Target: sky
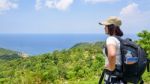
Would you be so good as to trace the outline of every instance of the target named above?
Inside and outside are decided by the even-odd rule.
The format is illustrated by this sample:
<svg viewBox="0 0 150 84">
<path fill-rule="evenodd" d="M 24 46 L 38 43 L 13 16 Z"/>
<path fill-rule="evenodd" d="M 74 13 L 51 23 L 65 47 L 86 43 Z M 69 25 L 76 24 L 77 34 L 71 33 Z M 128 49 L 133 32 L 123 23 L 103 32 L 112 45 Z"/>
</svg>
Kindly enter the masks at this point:
<svg viewBox="0 0 150 84">
<path fill-rule="evenodd" d="M 122 25 L 121 28 L 124 33 L 129 34 L 135 34 L 142 31 L 142 30 L 146 30 L 150 31 L 150 0 L 0 0 L 0 34 L 86 34 L 90 33 L 95 34 L 103 34 L 104 32 L 104 27 L 98 24 L 99 22 L 103 21 L 109 17 L 110 16 L 116 16 L 120 17 L 122 21 Z"/>
</svg>

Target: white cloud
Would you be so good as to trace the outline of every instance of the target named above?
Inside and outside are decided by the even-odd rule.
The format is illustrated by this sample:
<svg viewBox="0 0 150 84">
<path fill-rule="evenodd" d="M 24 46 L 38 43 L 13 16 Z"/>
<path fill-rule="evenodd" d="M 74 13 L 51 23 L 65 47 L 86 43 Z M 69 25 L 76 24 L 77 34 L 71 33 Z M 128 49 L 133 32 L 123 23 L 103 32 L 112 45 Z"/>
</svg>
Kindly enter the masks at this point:
<svg viewBox="0 0 150 84">
<path fill-rule="evenodd" d="M 55 8 L 56 6 L 56 0 L 46 0 L 45 5 L 46 7 L 51 8 Z"/>
<path fill-rule="evenodd" d="M 85 0 L 85 2 L 92 3 L 106 3 L 104 2 L 109 3 L 120 1 L 118 0 Z"/>
<path fill-rule="evenodd" d="M 42 0 L 36 0 L 35 8 L 36 10 L 40 10 L 42 7 Z"/>
<path fill-rule="evenodd" d="M 42 0 L 36 0 L 36 5 L 35 6 L 36 10 L 38 10 L 42 8 L 42 7 L 53 8 L 60 10 L 66 10 L 70 7 L 71 3 L 72 5 L 74 0 L 44 0 L 46 1 Z"/>
<path fill-rule="evenodd" d="M 18 8 L 18 4 L 13 2 L 9 0 L 0 0 L 0 13 L 5 12 L 3 11 L 7 11 L 11 9 L 15 9 Z"/>
<path fill-rule="evenodd" d="M 140 12 L 139 7 L 138 9 L 138 4 L 134 3 L 130 4 L 127 6 L 123 8 L 122 9 L 120 13 L 120 15 L 124 16 L 128 16 L 136 14 L 139 14 Z"/>
<path fill-rule="evenodd" d="M 56 4 L 56 8 L 58 8 L 60 10 L 66 10 L 73 2 L 73 0 L 61 0 L 57 3 Z"/>
<path fill-rule="evenodd" d="M 143 30 L 150 30 L 149 25 L 150 19 L 148 18 L 150 18 L 149 14 L 150 16 L 150 11 L 144 11 L 140 10 L 139 5 L 135 3 L 132 3 L 126 6 L 127 7 L 122 8 L 120 12 L 120 16 L 122 19 L 123 23 L 123 27 L 124 27 L 126 32 L 128 33 L 132 33 L 139 32 Z"/>
</svg>

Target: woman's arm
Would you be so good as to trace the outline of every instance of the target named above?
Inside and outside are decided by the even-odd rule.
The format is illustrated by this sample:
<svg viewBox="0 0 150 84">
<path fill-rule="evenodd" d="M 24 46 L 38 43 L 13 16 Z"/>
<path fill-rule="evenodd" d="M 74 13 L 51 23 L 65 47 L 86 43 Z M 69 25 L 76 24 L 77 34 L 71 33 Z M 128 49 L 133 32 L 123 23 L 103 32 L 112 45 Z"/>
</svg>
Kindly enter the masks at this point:
<svg viewBox="0 0 150 84">
<path fill-rule="evenodd" d="M 116 45 L 112 44 L 108 44 L 110 45 L 107 45 L 108 54 L 108 58 L 109 64 L 107 65 L 107 69 L 111 71 L 114 71 L 115 67 L 116 59 Z"/>
</svg>

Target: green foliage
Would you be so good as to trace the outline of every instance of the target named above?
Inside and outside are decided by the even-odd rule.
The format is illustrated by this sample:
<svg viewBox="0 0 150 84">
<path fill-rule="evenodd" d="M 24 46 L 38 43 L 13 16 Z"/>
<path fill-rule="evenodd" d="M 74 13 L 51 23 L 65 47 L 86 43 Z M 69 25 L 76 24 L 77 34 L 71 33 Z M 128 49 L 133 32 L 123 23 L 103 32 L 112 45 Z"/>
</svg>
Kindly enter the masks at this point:
<svg viewBox="0 0 150 84">
<path fill-rule="evenodd" d="M 143 31 L 139 33 L 138 32 L 138 36 L 141 38 L 136 42 L 143 48 L 145 49 L 143 50 L 145 50 L 147 54 L 149 59 L 150 59 L 150 32 L 149 32 L 145 30 Z M 143 76 L 144 81 L 149 82 L 150 82 L 150 72 L 145 72 Z"/>
<path fill-rule="evenodd" d="M 143 31 L 139 33 L 138 34 L 139 38 L 140 36 L 140 40 L 137 41 L 137 42 L 141 47 L 145 49 L 145 50 L 149 56 L 150 59 L 150 32 L 149 32 L 145 30 Z"/>
<path fill-rule="evenodd" d="M 96 42 L 98 43 L 88 43 L 88 45 L 83 43 L 77 45 L 67 50 L 64 49 L 64 50 L 59 51 L 57 50 L 52 53 L 42 54 L 43 55 L 34 56 L 26 58 L 23 58 L 11 60 L 0 60 L 0 83 L 7 84 L 50 84 L 52 83 L 57 84 L 61 84 L 66 82 L 70 83 L 74 83 L 76 84 L 76 82 L 72 82 L 78 80 L 78 83 L 82 82 L 86 80 L 94 80 L 98 78 L 102 68 L 104 62 L 102 54 L 101 48 L 100 46 L 104 45 L 100 42 Z"/>
</svg>

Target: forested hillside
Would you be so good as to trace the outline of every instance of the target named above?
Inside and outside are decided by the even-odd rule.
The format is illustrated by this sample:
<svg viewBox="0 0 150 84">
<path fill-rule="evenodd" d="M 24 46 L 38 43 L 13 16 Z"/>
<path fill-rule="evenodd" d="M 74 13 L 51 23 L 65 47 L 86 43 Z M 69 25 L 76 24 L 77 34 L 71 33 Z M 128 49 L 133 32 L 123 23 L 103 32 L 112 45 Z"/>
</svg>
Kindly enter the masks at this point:
<svg viewBox="0 0 150 84">
<path fill-rule="evenodd" d="M 51 53 L 48 53 L 36 56 L 32 56 L 27 58 L 22 58 L 9 60 L 5 60 L 1 59 L 0 62 L 0 84 L 97 84 L 102 71 L 103 70 L 104 60 L 102 52 L 102 47 L 104 43 L 105 42 L 97 42 L 95 43 L 80 43 L 75 45 L 71 48 L 66 50 L 65 49 L 60 51 L 57 50 Z M 149 38 L 150 36 L 150 32 L 144 31 L 138 34 L 138 36 L 142 38 L 136 42 L 143 47 L 146 50 L 150 58 L 150 42 Z M 150 83 L 150 72 L 145 72 L 144 77 L 143 75 L 144 79 L 145 82 Z M 147 42 L 149 43 L 144 43 Z"/>
<path fill-rule="evenodd" d="M 0 48 L 0 59 L 6 60 L 10 60 L 20 58 L 22 57 L 22 53 L 20 52 L 10 50 L 2 48 Z"/>
</svg>

